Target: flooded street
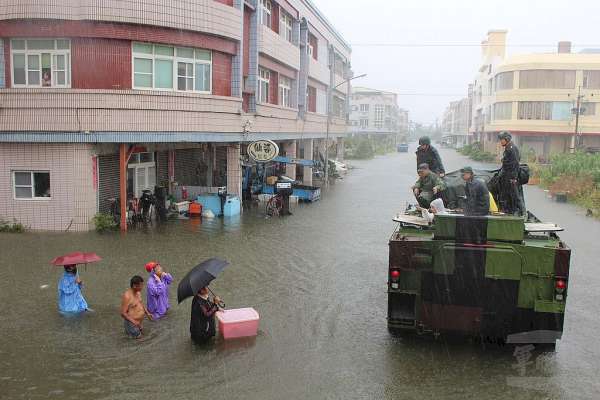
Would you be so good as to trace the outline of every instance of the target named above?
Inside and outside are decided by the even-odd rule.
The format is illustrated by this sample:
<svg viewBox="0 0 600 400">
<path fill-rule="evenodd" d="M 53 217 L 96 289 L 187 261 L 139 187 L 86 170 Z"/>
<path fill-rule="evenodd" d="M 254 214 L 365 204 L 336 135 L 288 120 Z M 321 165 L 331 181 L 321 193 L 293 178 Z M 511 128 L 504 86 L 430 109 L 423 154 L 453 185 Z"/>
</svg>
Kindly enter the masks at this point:
<svg viewBox="0 0 600 400">
<path fill-rule="evenodd" d="M 265 219 L 263 209 L 244 213 L 241 219 L 174 221 L 162 227 L 120 235 L 35 233 L 0 235 L 0 263 L 3 273 L 0 288 L 2 334 L 0 338 L 0 398 L 5 399 L 317 399 L 507 399 L 594 399 L 600 396 L 597 374 L 600 357 L 598 306 L 600 299 L 600 275 L 598 271 L 600 224 L 573 206 L 553 203 L 540 188 L 526 188 L 528 206 L 540 219 L 558 223 L 567 230 L 561 236 L 573 249 L 564 337 L 554 354 L 535 354 L 525 376 L 542 383 L 540 391 L 508 385 L 512 377 L 519 377 L 511 350 L 483 349 L 479 344 L 451 344 L 441 340 L 396 338 L 389 336 L 386 326 L 387 241 L 394 228 L 391 217 L 411 200 L 410 187 L 415 179 L 413 149 L 409 153 L 395 154 L 355 163 L 347 178 L 333 186 L 317 204 L 296 206 L 290 218 Z M 176 282 L 195 264 L 214 255 L 232 263 L 211 287 L 232 308 L 252 306 L 261 314 L 259 335 L 254 339 L 229 343 L 218 340 L 208 347 L 193 346 L 189 337 L 190 301 L 176 304 Z M 145 276 L 144 263 L 157 259 L 176 279 L 171 291 L 171 310 L 166 320 L 145 323 L 146 337 L 141 343 L 126 339 L 119 311 L 120 297 L 134 274 Z M 104 261 L 80 269 L 86 299 L 94 311 L 80 318 L 63 318 L 56 309 L 56 284 L 63 270 L 48 264 L 53 257 L 75 250 L 97 252 Z M 456 169 L 469 162 L 453 150 L 440 151 L 448 170 Z"/>
</svg>

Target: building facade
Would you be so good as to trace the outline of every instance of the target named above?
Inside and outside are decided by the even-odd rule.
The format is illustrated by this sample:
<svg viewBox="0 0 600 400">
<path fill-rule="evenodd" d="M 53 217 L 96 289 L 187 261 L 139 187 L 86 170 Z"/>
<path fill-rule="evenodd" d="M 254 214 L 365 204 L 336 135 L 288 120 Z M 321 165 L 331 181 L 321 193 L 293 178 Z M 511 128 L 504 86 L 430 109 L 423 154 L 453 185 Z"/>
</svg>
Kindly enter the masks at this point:
<svg viewBox="0 0 600 400">
<path fill-rule="evenodd" d="M 456 148 L 460 148 L 470 143 L 470 138 L 469 127 L 470 129 L 471 104 L 469 98 L 465 98 L 458 101 L 451 102 L 444 112 L 441 125 L 443 142 L 452 147 Z"/>
<path fill-rule="evenodd" d="M 353 87 L 350 102 L 349 131 L 352 134 L 386 135 L 390 136 L 405 135 L 408 133 L 408 111 L 399 108 L 396 93 L 389 92 L 373 89 L 358 87 Z"/>
<path fill-rule="evenodd" d="M 556 53 L 517 55 L 505 59 L 506 31 L 491 31 L 483 45 L 483 63 L 474 86 L 473 118 L 471 131 L 483 144 L 486 151 L 499 152 L 496 135 L 499 131 L 507 130 L 511 132 L 522 153 L 545 161 L 551 154 L 573 151 L 576 147 L 600 148 L 600 80 L 600 54 L 592 52 L 572 53 L 570 42 L 560 42 Z"/>
<path fill-rule="evenodd" d="M 108 212 L 111 200 L 138 196 L 143 189 L 161 185 L 173 191 L 176 186 L 226 186 L 229 193 L 240 194 L 242 182 L 241 159 L 248 143 L 262 138 L 277 141 L 284 156 L 310 158 L 345 135 L 349 86 L 351 48 L 310 0 L 187 0 L 183 1 L 139 0 L 106 1 L 101 5 L 91 0 L 32 0 L 22 4 L 6 2 L 0 5 L 0 105 L 0 218 L 16 220 L 36 230 L 87 230 L 96 211 Z M 330 143 L 324 143 L 328 109 L 332 112 Z M 310 184 L 313 172 L 306 168 L 299 178 Z M 296 177 L 295 168 L 287 173 Z"/>
</svg>

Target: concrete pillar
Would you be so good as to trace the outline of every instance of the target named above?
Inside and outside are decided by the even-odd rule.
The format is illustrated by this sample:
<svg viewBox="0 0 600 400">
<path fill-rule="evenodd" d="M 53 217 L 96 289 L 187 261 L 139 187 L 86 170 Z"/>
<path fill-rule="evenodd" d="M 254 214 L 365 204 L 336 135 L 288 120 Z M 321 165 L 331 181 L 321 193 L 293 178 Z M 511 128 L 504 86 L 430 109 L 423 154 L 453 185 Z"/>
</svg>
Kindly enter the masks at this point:
<svg viewBox="0 0 600 400">
<path fill-rule="evenodd" d="M 126 232 L 127 230 L 127 174 L 128 152 L 128 145 L 122 142 L 119 146 L 119 176 L 120 198 L 120 227 L 121 231 Z"/>
<path fill-rule="evenodd" d="M 338 138 L 337 141 L 337 160 L 341 162 L 344 160 L 344 149 L 345 151 L 344 144 L 344 138 Z"/>
<path fill-rule="evenodd" d="M 240 146 L 241 145 L 237 144 L 227 146 L 227 190 L 228 194 L 236 195 L 241 198 L 242 192 L 242 172 L 240 156 Z"/>
<path fill-rule="evenodd" d="M 215 166 L 215 147 L 213 144 L 209 144 L 207 150 L 206 148 L 207 155 L 206 160 L 207 158 L 207 166 L 206 177 L 206 183 L 207 187 L 212 187 L 213 185 L 213 173 Z"/>
<path fill-rule="evenodd" d="M 287 142 L 284 147 L 285 153 L 286 153 L 286 157 L 293 158 L 297 158 L 297 142 L 295 141 L 290 141 L 292 142 Z M 296 178 L 296 165 L 294 164 L 287 164 L 286 167 L 286 176 L 287 176 L 295 180 Z"/>
<path fill-rule="evenodd" d="M 307 160 L 313 160 L 313 139 L 302 140 L 302 145 L 304 154 L 303 158 Z M 312 185 L 313 169 L 305 166 L 303 169 L 303 184 L 310 186 Z"/>
<path fill-rule="evenodd" d="M 243 90 L 242 86 L 243 84 L 243 68 L 244 40 L 240 40 L 237 45 L 237 52 L 232 58 L 231 92 L 231 96 L 241 98 Z M 244 23 L 244 0 L 233 0 L 233 6 L 238 9 L 242 11 L 239 22 L 242 27 Z"/>
</svg>

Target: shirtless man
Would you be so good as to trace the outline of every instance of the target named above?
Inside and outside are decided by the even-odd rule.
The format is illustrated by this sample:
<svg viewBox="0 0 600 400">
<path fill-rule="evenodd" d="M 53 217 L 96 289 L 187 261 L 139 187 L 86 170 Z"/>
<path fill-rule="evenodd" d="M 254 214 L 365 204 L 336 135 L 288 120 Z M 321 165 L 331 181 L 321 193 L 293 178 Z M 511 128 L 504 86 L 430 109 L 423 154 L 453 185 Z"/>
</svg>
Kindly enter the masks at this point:
<svg viewBox="0 0 600 400">
<path fill-rule="evenodd" d="M 144 281 L 142 277 L 136 275 L 130 279 L 130 289 L 126 290 L 122 297 L 121 308 L 121 315 L 124 320 L 125 331 L 127 335 L 136 339 L 141 338 L 142 332 L 142 322 L 145 316 L 152 321 L 152 317 L 142 302 L 141 291 L 142 290 Z"/>
</svg>

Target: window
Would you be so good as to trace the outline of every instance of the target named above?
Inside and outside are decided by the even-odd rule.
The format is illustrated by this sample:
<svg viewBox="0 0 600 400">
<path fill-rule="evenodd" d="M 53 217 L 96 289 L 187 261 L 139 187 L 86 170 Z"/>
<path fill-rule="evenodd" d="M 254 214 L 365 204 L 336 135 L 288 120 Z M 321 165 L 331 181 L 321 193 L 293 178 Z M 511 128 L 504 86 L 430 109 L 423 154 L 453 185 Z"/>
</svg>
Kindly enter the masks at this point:
<svg viewBox="0 0 600 400">
<path fill-rule="evenodd" d="M 17 199 L 34 199 L 49 198 L 51 197 L 50 186 L 50 173 L 47 171 L 14 171 L 13 176 L 14 198 Z"/>
<path fill-rule="evenodd" d="M 600 70 L 591 70 L 587 71 L 583 71 L 583 87 L 586 89 L 600 89 Z"/>
<path fill-rule="evenodd" d="M 514 73 L 513 71 L 509 71 L 511 72 L 506 72 L 500 73 L 496 76 L 495 81 L 495 91 L 509 90 L 513 89 Z"/>
<path fill-rule="evenodd" d="M 317 89 L 316 92 L 316 112 L 320 114 L 327 114 L 327 95 L 326 90 L 321 89 Z"/>
<path fill-rule="evenodd" d="M 539 88 L 560 89 L 573 89 L 575 86 L 575 71 L 567 70 L 525 70 L 520 72 L 519 85 L 520 89 L 535 89 Z"/>
<path fill-rule="evenodd" d="M 272 24 L 271 16 L 272 14 L 272 4 L 270 0 L 261 0 L 260 3 L 260 23 L 270 28 L 271 28 Z"/>
<path fill-rule="evenodd" d="M 369 104 L 360 104 L 360 111 L 363 112 L 368 112 L 369 110 Z"/>
<path fill-rule="evenodd" d="M 572 119 L 571 111 L 572 107 L 572 102 L 519 102 L 518 109 L 518 119 L 525 120 L 544 120 L 567 121 Z"/>
<path fill-rule="evenodd" d="M 319 50 L 318 40 L 316 36 L 310 33 L 309 32 L 308 38 L 308 42 L 307 51 L 310 57 L 311 56 L 314 60 L 318 60 L 320 56 L 319 55 Z M 328 58 L 322 58 L 325 60 Z"/>
<path fill-rule="evenodd" d="M 512 118 L 512 102 L 500 102 L 494 104 L 494 120 L 511 120 Z"/>
<path fill-rule="evenodd" d="M 392 113 L 392 106 L 390 105 L 386 105 L 385 108 L 385 113 L 389 115 L 390 114 Z"/>
<path fill-rule="evenodd" d="M 12 87 L 70 87 L 70 40 L 64 39 L 11 39 L 12 77 Z"/>
<path fill-rule="evenodd" d="M 307 49 L 307 53 L 309 56 L 314 58 L 314 47 L 310 44 L 308 44 Z"/>
<path fill-rule="evenodd" d="M 581 106 L 581 115 L 588 116 L 592 116 L 596 114 L 596 103 L 588 102 L 583 102 Z"/>
<path fill-rule="evenodd" d="M 279 78 L 279 103 L 280 105 L 288 108 L 292 107 L 291 98 L 291 94 L 292 80 L 284 76 L 280 75 Z"/>
<path fill-rule="evenodd" d="M 152 89 L 186 91 L 192 91 L 202 93 L 211 93 L 212 69 L 212 53 L 208 50 L 139 43 L 133 43 L 133 86 L 137 89 Z"/>
<path fill-rule="evenodd" d="M 280 14 L 280 33 L 288 42 L 293 43 L 293 18 L 289 14 L 282 10 Z"/>
<path fill-rule="evenodd" d="M 376 105 L 375 108 L 375 122 L 374 120 L 375 127 L 379 129 L 383 127 L 384 117 L 384 106 L 382 105 Z"/>
<path fill-rule="evenodd" d="M 486 124 L 490 124 L 491 122 L 491 115 L 492 107 L 487 105 L 485 115 L 485 120 Z"/>
<path fill-rule="evenodd" d="M 345 109 L 345 100 L 342 98 L 338 96 L 333 96 L 332 101 L 332 115 L 340 118 L 344 118 L 346 110 Z"/>
<path fill-rule="evenodd" d="M 259 103 L 269 103 L 269 94 L 270 80 L 271 72 L 263 68 L 259 68 L 259 73 L 258 98 Z"/>
<path fill-rule="evenodd" d="M 492 95 L 493 93 L 493 79 L 489 79 L 488 82 L 488 95 Z"/>
<path fill-rule="evenodd" d="M 361 129 L 367 129 L 369 126 L 369 119 L 367 118 L 362 118 L 364 119 L 360 119 L 360 125 Z"/>
</svg>

